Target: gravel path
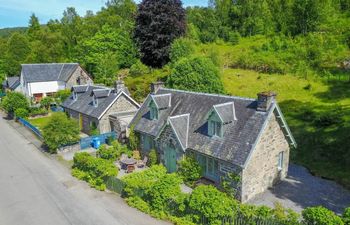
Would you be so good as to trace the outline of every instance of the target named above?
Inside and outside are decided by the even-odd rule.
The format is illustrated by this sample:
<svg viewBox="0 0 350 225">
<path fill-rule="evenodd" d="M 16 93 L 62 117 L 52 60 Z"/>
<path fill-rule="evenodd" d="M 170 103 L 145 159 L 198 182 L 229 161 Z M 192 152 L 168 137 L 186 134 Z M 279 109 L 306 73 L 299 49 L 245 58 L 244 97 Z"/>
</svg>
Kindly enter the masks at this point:
<svg viewBox="0 0 350 225">
<path fill-rule="evenodd" d="M 327 180 L 317 177 L 311 175 L 306 168 L 296 165 L 290 165 L 288 178 L 272 188 L 250 200 L 249 203 L 259 205 L 265 205 L 273 207 L 275 202 L 280 202 L 284 207 L 292 209 L 300 213 L 304 208 L 312 206 L 318 206 L 320 205 L 332 210 L 339 214 L 343 212 L 344 208 L 350 207 L 350 191 L 347 190 L 333 181 Z"/>
</svg>

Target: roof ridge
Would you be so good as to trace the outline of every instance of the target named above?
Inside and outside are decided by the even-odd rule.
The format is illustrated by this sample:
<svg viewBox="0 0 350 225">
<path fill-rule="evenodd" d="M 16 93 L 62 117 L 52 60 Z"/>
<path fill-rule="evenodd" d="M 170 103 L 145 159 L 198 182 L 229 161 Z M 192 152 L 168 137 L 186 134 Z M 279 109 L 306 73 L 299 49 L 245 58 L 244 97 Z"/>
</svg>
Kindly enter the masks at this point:
<svg viewBox="0 0 350 225">
<path fill-rule="evenodd" d="M 163 90 L 179 92 L 191 94 L 202 95 L 217 97 L 221 97 L 234 99 L 247 100 L 256 101 L 256 99 L 252 98 L 236 96 L 228 95 L 219 94 L 215 94 L 200 92 L 189 91 L 176 89 L 166 88 L 161 88 L 158 90 Z"/>
<path fill-rule="evenodd" d="M 23 65 L 21 66 L 26 65 L 79 65 L 79 63 L 27 63 L 29 64 L 25 63 L 20 65 Z"/>
</svg>

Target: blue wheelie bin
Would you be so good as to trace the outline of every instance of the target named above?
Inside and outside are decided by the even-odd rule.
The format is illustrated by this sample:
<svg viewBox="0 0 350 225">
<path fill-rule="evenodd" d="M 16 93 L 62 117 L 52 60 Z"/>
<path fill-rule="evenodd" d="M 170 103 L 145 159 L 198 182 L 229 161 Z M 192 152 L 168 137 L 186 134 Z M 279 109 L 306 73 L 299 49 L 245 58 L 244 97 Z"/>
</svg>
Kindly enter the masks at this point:
<svg viewBox="0 0 350 225">
<path fill-rule="evenodd" d="M 93 148 L 98 149 L 100 147 L 101 143 L 100 139 L 98 137 L 94 137 L 96 138 L 93 138 L 92 142 Z"/>
</svg>

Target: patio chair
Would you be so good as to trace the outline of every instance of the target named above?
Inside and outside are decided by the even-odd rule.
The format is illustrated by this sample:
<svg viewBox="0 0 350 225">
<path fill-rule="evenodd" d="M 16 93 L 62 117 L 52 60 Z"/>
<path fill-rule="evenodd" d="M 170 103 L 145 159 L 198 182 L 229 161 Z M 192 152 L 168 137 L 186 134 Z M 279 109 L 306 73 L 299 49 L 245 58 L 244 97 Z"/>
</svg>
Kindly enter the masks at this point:
<svg viewBox="0 0 350 225">
<path fill-rule="evenodd" d="M 131 172 L 135 171 L 135 166 L 133 165 L 129 165 L 128 164 L 126 173 L 133 173 Z"/>
<path fill-rule="evenodd" d="M 146 155 L 142 161 L 139 161 L 138 166 L 137 164 L 138 168 L 144 168 L 146 165 L 148 161 L 148 157 Z"/>
</svg>

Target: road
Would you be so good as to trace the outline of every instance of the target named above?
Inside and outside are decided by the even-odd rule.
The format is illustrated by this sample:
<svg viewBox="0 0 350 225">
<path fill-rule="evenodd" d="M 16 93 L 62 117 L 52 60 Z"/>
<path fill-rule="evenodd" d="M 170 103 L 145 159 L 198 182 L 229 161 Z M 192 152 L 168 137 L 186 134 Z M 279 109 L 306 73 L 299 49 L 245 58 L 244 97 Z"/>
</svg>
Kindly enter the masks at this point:
<svg viewBox="0 0 350 225">
<path fill-rule="evenodd" d="M 85 183 L 77 180 L 70 175 L 70 170 L 55 160 L 41 152 L 27 139 L 10 125 L 0 114 L 0 225 L 7 225 L 99 225 L 125 225 L 168 224 L 168 223 L 154 219 L 147 215 L 127 206 L 123 199 L 114 193 L 100 192 L 91 188 Z"/>
</svg>

